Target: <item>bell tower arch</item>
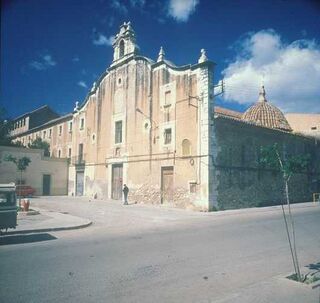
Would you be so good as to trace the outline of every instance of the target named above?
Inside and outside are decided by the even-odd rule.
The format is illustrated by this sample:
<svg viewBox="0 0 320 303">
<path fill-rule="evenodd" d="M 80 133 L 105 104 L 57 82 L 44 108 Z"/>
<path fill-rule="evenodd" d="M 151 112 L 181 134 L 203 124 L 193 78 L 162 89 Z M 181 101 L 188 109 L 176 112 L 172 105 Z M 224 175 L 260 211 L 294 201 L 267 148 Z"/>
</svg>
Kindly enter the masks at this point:
<svg viewBox="0 0 320 303">
<path fill-rule="evenodd" d="M 114 51 L 113 62 L 114 63 L 118 63 L 118 61 L 128 57 L 132 55 L 138 54 L 139 50 L 138 46 L 136 44 L 135 32 L 133 30 L 130 22 L 125 22 L 120 26 L 120 30 L 118 34 L 116 34 L 113 44 Z"/>
</svg>

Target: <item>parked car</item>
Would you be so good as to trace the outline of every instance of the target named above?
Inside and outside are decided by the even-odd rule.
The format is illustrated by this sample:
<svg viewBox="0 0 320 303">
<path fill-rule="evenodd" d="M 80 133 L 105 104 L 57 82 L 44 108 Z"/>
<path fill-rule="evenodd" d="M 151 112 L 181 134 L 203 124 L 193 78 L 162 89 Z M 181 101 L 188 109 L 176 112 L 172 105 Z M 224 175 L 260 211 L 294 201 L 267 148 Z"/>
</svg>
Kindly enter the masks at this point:
<svg viewBox="0 0 320 303">
<path fill-rule="evenodd" d="M 1 233 L 2 228 L 3 229 L 7 230 L 9 228 L 16 228 L 17 222 L 17 214 L 16 197 L 15 186 L 14 182 L 9 184 L 0 184 L 0 235 Z"/>
<path fill-rule="evenodd" d="M 27 197 L 32 196 L 35 192 L 36 190 L 30 186 L 28 185 L 16 185 L 16 192 L 17 196 Z"/>
</svg>

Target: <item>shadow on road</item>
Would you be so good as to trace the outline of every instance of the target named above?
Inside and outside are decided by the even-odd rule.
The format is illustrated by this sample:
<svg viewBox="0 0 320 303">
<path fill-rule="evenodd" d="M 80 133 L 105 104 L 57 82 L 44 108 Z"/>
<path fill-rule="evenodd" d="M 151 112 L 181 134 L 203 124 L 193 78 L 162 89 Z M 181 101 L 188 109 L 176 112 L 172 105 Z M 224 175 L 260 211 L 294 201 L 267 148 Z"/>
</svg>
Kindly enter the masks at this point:
<svg viewBox="0 0 320 303">
<path fill-rule="evenodd" d="M 307 265 L 306 267 L 312 270 L 320 271 L 320 262 L 316 263 L 315 263 Z"/>
<path fill-rule="evenodd" d="M 5 236 L 5 235 L 0 237 L 0 245 L 5 245 L 20 244 L 37 242 L 53 240 L 57 239 L 57 238 L 47 233 L 41 233 L 39 234 L 19 235 Z"/>
</svg>

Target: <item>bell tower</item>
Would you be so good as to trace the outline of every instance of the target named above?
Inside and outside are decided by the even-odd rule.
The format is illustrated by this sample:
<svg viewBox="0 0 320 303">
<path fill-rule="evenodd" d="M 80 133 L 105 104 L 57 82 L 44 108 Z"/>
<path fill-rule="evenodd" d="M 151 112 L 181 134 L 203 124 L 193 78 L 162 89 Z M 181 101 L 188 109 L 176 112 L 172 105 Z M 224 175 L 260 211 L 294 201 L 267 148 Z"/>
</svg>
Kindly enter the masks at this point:
<svg viewBox="0 0 320 303">
<path fill-rule="evenodd" d="M 113 43 L 114 53 L 113 59 L 113 63 L 117 63 L 121 60 L 127 58 L 131 55 L 138 54 L 139 50 L 138 46 L 136 44 L 135 34 L 131 26 L 131 22 L 125 22 L 120 26 L 120 30 L 118 34 L 116 34 L 115 39 Z"/>
</svg>

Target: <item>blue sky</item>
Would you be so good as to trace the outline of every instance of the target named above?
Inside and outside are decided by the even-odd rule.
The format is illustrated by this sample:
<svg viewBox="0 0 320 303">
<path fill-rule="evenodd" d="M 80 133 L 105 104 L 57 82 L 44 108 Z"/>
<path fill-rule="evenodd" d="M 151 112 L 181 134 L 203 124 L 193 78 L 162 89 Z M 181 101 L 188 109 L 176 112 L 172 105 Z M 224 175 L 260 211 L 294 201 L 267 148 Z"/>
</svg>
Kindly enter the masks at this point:
<svg viewBox="0 0 320 303">
<path fill-rule="evenodd" d="M 9 116 L 13 117 L 46 104 L 62 114 L 72 111 L 76 101 L 82 102 L 93 83 L 111 63 L 113 51 L 111 44 L 112 38 L 118 31 L 120 25 L 126 21 L 131 21 L 142 54 L 155 60 L 161 46 L 165 48 L 166 58 L 178 65 L 196 63 L 199 57 L 201 48 L 205 48 L 209 58 L 217 64 L 215 72 L 215 85 L 224 77 L 226 86 L 225 95 L 216 99 L 216 103 L 232 109 L 243 110 L 257 100 L 260 82 L 265 83 L 268 100 L 287 112 L 320 112 L 320 5 L 318 1 L 288 0 L 251 1 L 247 0 L 165 0 L 161 1 L 135 0 L 65 0 L 61 1 L 43 0 L 3 0 L 1 8 L 1 105 L 5 107 Z"/>
</svg>

